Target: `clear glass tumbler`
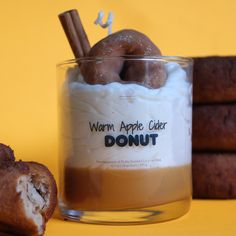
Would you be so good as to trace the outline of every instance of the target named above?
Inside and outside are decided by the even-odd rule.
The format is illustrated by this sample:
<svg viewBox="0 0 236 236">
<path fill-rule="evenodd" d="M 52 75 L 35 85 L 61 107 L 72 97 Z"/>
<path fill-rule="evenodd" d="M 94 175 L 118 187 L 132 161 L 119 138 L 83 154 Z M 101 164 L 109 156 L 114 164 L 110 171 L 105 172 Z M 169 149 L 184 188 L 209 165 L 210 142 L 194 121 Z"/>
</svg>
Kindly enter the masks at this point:
<svg viewBox="0 0 236 236">
<path fill-rule="evenodd" d="M 160 57 L 124 56 L 122 57 L 84 58 L 63 62 L 57 65 L 58 79 L 59 141 L 60 178 L 59 189 L 59 204 L 62 216 L 66 219 L 89 223 L 112 224 L 138 224 L 159 222 L 176 218 L 184 214 L 189 210 L 192 192 L 191 163 L 192 101 L 192 59 L 180 57 Z"/>
</svg>

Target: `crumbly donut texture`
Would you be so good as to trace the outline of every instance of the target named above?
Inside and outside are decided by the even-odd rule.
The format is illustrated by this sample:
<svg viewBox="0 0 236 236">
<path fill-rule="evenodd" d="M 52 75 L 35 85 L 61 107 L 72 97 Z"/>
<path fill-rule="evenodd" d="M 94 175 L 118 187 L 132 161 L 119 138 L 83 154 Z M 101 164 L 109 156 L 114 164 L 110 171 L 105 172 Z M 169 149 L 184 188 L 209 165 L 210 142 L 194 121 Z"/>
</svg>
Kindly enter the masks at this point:
<svg viewBox="0 0 236 236">
<path fill-rule="evenodd" d="M 45 225 L 46 223 L 52 215 L 57 202 L 57 190 L 55 181 L 49 170 L 44 166 L 35 162 L 31 162 L 15 161 L 13 151 L 8 147 L 0 143 L 0 232 L 15 233 L 18 235 L 43 235 L 45 230 Z"/>
</svg>

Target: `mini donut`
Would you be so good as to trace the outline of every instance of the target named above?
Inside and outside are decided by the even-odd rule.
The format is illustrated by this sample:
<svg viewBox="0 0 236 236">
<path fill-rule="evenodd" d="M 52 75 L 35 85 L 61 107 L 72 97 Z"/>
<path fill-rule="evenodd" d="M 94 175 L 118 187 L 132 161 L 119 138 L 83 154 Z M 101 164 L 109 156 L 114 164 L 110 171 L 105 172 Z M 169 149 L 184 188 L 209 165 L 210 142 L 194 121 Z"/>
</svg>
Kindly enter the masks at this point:
<svg viewBox="0 0 236 236">
<path fill-rule="evenodd" d="M 122 56 L 161 56 L 161 52 L 146 35 L 134 30 L 122 30 L 108 36 L 100 41 L 92 47 L 88 55 L 90 57 L 101 58 L 101 60 L 96 60 L 96 62 L 92 60 L 86 60 L 81 62 L 80 68 L 86 82 L 90 84 L 105 84 L 113 82 L 127 83 L 134 82 L 139 83 L 145 86 L 153 88 L 158 88 L 162 86 L 166 79 L 166 73 L 163 62 L 155 60 L 132 60 L 132 57 L 128 60 L 123 60 Z"/>
</svg>

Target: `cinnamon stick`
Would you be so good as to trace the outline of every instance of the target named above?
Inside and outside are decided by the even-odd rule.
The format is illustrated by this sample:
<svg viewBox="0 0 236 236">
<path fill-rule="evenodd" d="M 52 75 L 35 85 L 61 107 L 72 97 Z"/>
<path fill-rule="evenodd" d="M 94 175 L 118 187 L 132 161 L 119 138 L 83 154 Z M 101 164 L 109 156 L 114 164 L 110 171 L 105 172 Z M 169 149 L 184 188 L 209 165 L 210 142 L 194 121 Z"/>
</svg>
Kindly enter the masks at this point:
<svg viewBox="0 0 236 236">
<path fill-rule="evenodd" d="M 74 24 L 75 29 L 77 33 L 77 37 L 78 36 L 83 50 L 84 56 L 86 56 L 90 50 L 90 44 L 88 39 L 87 34 L 86 34 L 81 21 L 79 14 L 77 10 L 69 10 L 71 17 Z"/>
<path fill-rule="evenodd" d="M 59 18 L 61 23 L 68 40 L 72 50 L 75 57 L 75 58 L 79 58 L 84 56 L 82 47 L 80 43 L 79 37 L 77 36 L 77 32 L 76 32 L 72 18 L 69 12 L 65 12 L 61 14 L 60 13 Z"/>
<path fill-rule="evenodd" d="M 78 58 L 83 57 L 87 55 L 90 49 L 90 44 L 87 36 L 84 29 L 78 13 L 77 10 L 73 9 L 59 14 L 59 18 L 71 47 L 75 57 Z"/>
</svg>

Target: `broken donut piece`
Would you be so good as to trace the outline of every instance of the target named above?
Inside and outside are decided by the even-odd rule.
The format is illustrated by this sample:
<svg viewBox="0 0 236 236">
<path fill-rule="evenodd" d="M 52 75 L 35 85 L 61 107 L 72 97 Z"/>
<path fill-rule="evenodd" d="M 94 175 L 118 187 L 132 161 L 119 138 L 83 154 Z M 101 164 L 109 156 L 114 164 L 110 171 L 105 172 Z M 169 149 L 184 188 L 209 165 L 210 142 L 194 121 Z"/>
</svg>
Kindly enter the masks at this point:
<svg viewBox="0 0 236 236">
<path fill-rule="evenodd" d="M 11 163 L 13 160 L 13 162 L 15 161 L 14 152 L 10 147 L 3 144 L 0 144 L 0 166 L 4 164 L 4 163 L 7 164 Z"/>
<path fill-rule="evenodd" d="M 156 60 L 151 61 L 141 60 L 142 56 L 147 56 L 156 57 L 161 56 L 161 52 L 146 35 L 134 30 L 122 30 L 108 36 L 93 46 L 87 56 L 101 61 L 86 60 L 82 61 L 80 68 L 86 82 L 90 84 L 105 84 L 113 82 L 118 82 L 122 83 L 129 82 L 135 82 L 151 88 L 159 88 L 165 83 L 166 77 L 166 73 L 163 62 Z M 125 60 L 121 58 L 126 56 L 130 56 L 130 60 Z"/>
<path fill-rule="evenodd" d="M 55 181 L 51 173 L 44 165 L 34 162 L 15 161 L 13 151 L 7 145 L 0 144 L 0 232 L 15 233 L 18 235 L 43 235 L 45 230 L 45 225 L 53 213 L 57 203 L 57 189 Z"/>
</svg>

